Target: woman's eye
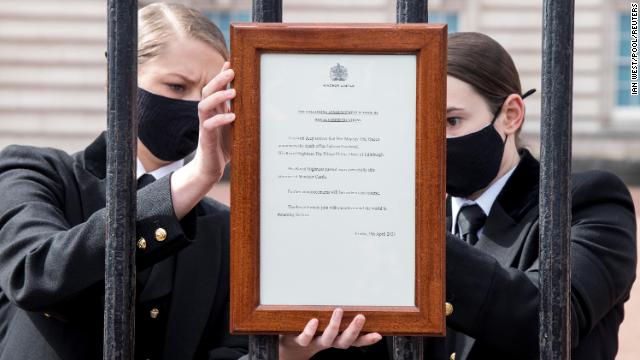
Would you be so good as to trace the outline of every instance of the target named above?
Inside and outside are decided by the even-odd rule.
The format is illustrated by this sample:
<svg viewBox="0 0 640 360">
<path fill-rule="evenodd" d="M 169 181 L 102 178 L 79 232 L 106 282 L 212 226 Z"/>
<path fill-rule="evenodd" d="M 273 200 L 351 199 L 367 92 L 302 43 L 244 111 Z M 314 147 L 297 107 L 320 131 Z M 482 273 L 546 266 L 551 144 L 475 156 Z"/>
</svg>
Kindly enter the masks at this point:
<svg viewBox="0 0 640 360">
<path fill-rule="evenodd" d="M 185 89 L 185 87 L 183 85 L 179 84 L 168 83 L 167 86 L 173 91 L 180 93 L 184 91 Z"/>
<path fill-rule="evenodd" d="M 447 120 L 447 126 L 454 127 L 460 124 L 460 118 L 458 117 L 447 117 L 446 122 Z"/>
</svg>

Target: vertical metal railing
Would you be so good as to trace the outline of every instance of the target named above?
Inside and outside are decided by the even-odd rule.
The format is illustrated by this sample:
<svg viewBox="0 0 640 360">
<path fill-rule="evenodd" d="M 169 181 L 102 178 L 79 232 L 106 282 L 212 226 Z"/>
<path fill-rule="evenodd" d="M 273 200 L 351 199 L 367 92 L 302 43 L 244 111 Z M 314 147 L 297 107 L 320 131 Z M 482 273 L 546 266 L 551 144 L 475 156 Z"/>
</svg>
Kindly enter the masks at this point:
<svg viewBox="0 0 640 360">
<path fill-rule="evenodd" d="M 257 22 L 282 22 L 282 0 L 253 0 L 252 7 L 252 21 Z"/>
<path fill-rule="evenodd" d="M 249 360 L 278 360 L 279 340 L 278 335 L 249 335 Z M 282 22 L 282 0 L 253 0 L 252 5 L 252 20 L 255 22 Z"/>
<path fill-rule="evenodd" d="M 396 7 L 396 23 L 424 23 L 428 22 L 428 0 L 397 0 Z M 395 336 L 392 341 L 393 345 L 393 360 L 423 360 L 423 338 L 419 336 Z"/>
<path fill-rule="evenodd" d="M 397 0 L 396 7 L 396 23 L 424 23 L 428 22 L 428 0 Z"/>
<path fill-rule="evenodd" d="M 105 265 L 104 343 L 103 348 L 103 359 L 134 359 L 135 273 L 135 234 L 136 202 L 135 168 L 137 129 L 136 104 L 137 94 L 137 0 L 108 0 L 108 97 L 106 206 L 107 222 Z"/>
<path fill-rule="evenodd" d="M 547 360 L 564 360 L 570 358 L 570 291 L 570 247 L 571 195 L 570 190 L 572 102 L 574 0 L 545 0 L 543 5 L 542 84 L 541 154 L 540 195 L 540 279 L 541 297 L 539 333 L 540 359 Z"/>
</svg>

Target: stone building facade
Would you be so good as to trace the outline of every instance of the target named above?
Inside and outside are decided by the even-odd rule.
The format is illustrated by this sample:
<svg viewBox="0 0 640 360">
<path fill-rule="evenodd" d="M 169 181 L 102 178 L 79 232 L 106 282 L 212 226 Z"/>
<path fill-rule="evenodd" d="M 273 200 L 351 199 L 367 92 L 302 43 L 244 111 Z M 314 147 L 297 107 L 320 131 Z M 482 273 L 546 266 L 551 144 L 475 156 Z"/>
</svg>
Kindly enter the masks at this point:
<svg viewBox="0 0 640 360">
<path fill-rule="evenodd" d="M 0 10 L 0 147 L 15 143 L 57 147 L 70 151 L 80 150 L 105 127 L 106 89 L 106 2 L 102 0 L 3 0 Z M 630 2 L 626 0 L 582 0 L 577 2 L 575 20 L 573 153 L 576 167 L 603 167 L 613 169 L 632 182 L 640 182 L 640 96 L 629 96 L 629 27 Z M 430 21 L 448 23 L 451 31 L 478 31 L 491 35 L 510 51 L 520 72 L 524 89 L 541 87 L 541 44 L 542 0 L 429 0 Z M 284 0 L 284 22 L 395 22 L 395 0 Z M 175 0 L 201 9 L 227 32 L 230 21 L 250 21 L 251 0 Z M 527 114 L 524 130 L 525 141 L 535 154 L 539 150 L 538 138 L 540 123 L 540 91 L 526 100 Z M 153 1 L 139 1 L 142 5 Z"/>
</svg>

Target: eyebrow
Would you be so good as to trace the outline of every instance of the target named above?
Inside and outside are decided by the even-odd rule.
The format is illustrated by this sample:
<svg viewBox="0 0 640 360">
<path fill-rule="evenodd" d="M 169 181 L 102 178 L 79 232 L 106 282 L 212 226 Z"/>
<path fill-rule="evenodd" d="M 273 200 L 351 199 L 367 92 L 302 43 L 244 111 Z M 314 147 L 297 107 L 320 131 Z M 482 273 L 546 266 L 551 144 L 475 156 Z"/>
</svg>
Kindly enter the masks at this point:
<svg viewBox="0 0 640 360">
<path fill-rule="evenodd" d="M 166 75 L 176 76 L 181 78 L 187 82 L 192 84 L 197 83 L 197 81 L 186 76 L 182 74 L 173 72 L 174 73 L 169 73 Z"/>
<path fill-rule="evenodd" d="M 464 110 L 463 108 L 453 107 L 448 107 L 446 110 L 447 113 L 454 111 L 460 110 Z"/>
</svg>

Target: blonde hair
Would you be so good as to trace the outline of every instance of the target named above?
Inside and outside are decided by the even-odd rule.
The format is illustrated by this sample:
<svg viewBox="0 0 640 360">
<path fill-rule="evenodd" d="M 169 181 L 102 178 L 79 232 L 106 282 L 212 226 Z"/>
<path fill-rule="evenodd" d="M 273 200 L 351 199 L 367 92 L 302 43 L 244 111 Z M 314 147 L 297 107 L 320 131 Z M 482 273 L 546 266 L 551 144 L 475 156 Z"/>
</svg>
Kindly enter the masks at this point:
<svg viewBox="0 0 640 360">
<path fill-rule="evenodd" d="M 228 60 L 229 55 L 224 38 L 218 27 L 198 11 L 179 4 L 154 3 L 141 8 L 138 12 L 138 64 L 141 65 L 158 56 L 163 50 L 169 41 L 187 37 L 204 42 L 214 48 L 224 59 Z"/>
</svg>

